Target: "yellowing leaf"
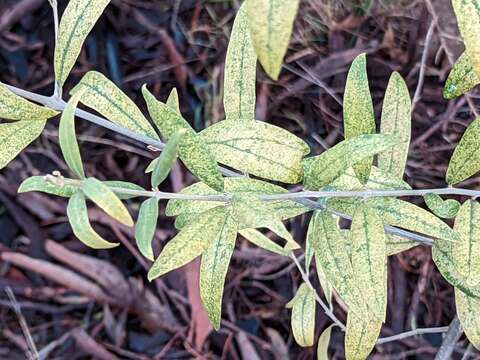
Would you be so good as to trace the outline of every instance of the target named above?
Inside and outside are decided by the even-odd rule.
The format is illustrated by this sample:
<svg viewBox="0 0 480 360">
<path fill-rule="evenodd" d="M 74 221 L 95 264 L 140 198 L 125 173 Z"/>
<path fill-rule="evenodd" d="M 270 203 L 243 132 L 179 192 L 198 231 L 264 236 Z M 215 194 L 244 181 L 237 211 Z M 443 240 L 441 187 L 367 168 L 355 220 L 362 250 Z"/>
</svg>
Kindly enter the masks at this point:
<svg viewBox="0 0 480 360">
<path fill-rule="evenodd" d="M 225 62 L 224 85 L 224 106 L 227 119 L 246 119 L 251 120 L 255 119 L 256 83 L 256 68 L 257 58 L 249 32 L 247 14 L 246 15 L 245 5 L 242 5 L 239 10 L 235 19 L 229 43 Z"/>
<path fill-rule="evenodd" d="M 67 208 L 67 215 L 74 234 L 78 239 L 88 246 L 95 249 L 106 249 L 115 247 L 119 245 L 119 243 L 112 243 L 105 240 L 96 233 L 92 228 L 89 220 L 85 196 L 79 191 L 73 194 L 69 200 Z"/>
<path fill-rule="evenodd" d="M 152 261 L 154 260 L 154 256 L 152 246 L 152 240 L 153 240 L 157 224 L 159 208 L 159 199 L 155 197 L 146 200 L 141 204 L 137 221 L 135 228 L 135 237 L 137 246 L 141 253 L 147 258 Z"/>
<path fill-rule="evenodd" d="M 366 189 L 373 190 L 410 190 L 411 188 L 408 183 L 398 178 L 394 177 L 375 166 L 372 166 L 371 172 L 368 181 L 365 185 L 361 184 L 351 167 L 346 172 L 330 184 L 328 186 L 340 190 L 347 190 L 351 191 L 358 190 L 358 191 Z"/>
<path fill-rule="evenodd" d="M 457 315 L 461 323 L 463 329 L 468 339 L 472 344 L 475 348 L 480 349 L 480 299 L 472 297 L 467 295 L 455 287 L 455 300 L 457 312 Z"/>
<path fill-rule="evenodd" d="M 366 54 L 361 54 L 354 60 L 349 71 L 345 88 L 343 105 L 344 125 L 345 139 L 351 139 L 363 134 L 374 134 L 376 129 L 373 106 L 369 88 L 366 65 Z M 362 183 L 366 183 L 370 174 L 373 158 L 369 157 L 353 165 L 353 167 L 357 176 Z"/>
<path fill-rule="evenodd" d="M 45 120 L 39 120 L 35 121 L 19 121 L 11 123 L 0 123 L 0 169 L 4 168 L 12 160 L 25 148 L 37 138 L 42 132 L 45 126 L 46 122 Z"/>
<path fill-rule="evenodd" d="M 75 131 L 75 112 L 79 101 L 84 91 L 80 91 L 73 96 L 72 96 L 65 107 L 60 120 L 59 129 L 59 143 L 64 158 L 68 166 L 73 172 L 77 176 L 81 179 L 85 178 L 85 175 L 80 152 Z"/>
<path fill-rule="evenodd" d="M 82 79 L 71 91 L 71 95 L 74 95 L 81 91 L 85 93 L 81 97 L 80 102 L 97 111 L 112 122 L 136 133 L 144 135 L 153 139 L 159 139 L 158 135 L 139 109 L 134 102 L 111 81 L 102 74 L 95 71 L 89 71 Z"/>
<path fill-rule="evenodd" d="M 304 283 L 302 283 L 294 297 L 287 305 L 287 308 L 292 308 L 291 324 L 294 337 L 298 345 L 305 347 L 313 346 L 314 342 L 315 316 L 316 301 L 314 292 Z"/>
<path fill-rule="evenodd" d="M 0 118 L 11 120 L 46 120 L 58 114 L 58 111 L 42 106 L 37 105 L 17 95 L 8 89 L 4 84 L 0 83 Z"/>
<path fill-rule="evenodd" d="M 424 195 L 424 199 L 426 204 L 431 211 L 436 215 L 443 218 L 454 218 L 457 214 L 460 208 L 460 204 L 457 200 L 451 199 L 443 200 L 439 195 L 434 193 Z"/>
<path fill-rule="evenodd" d="M 323 331 L 319 339 L 317 347 L 317 360 L 328 360 L 328 349 L 330 341 L 331 336 L 331 332 L 335 325 L 336 324 L 332 324 Z"/>
<path fill-rule="evenodd" d="M 148 278 L 150 281 L 162 275 L 180 267 L 188 263 L 204 252 L 218 236 L 223 230 L 228 212 L 225 206 L 219 206 L 202 213 L 196 216 L 195 220 L 186 225 L 174 238 L 170 240 L 154 263 L 148 273 Z"/>
<path fill-rule="evenodd" d="M 386 150 L 400 142 L 392 136 L 384 135 L 367 134 L 369 135 L 361 135 L 341 142 L 319 155 L 305 161 L 305 176 L 304 183 L 306 188 L 313 190 L 317 190 L 329 184 L 339 177 L 355 164 L 364 159 Z"/>
<path fill-rule="evenodd" d="M 222 226 L 209 246 L 202 255 L 199 284 L 200 288 L 200 295 L 208 316 L 216 330 L 220 329 L 222 303 L 223 293 L 226 275 L 235 246 L 237 231 L 237 224 L 231 215 L 228 214 L 224 217 Z"/>
<path fill-rule="evenodd" d="M 447 79 L 444 90 L 444 98 L 448 100 L 453 99 L 462 95 L 468 92 L 480 83 L 480 76 L 476 73 L 468 56 L 467 53 L 463 53 L 458 59 L 454 65 Z"/>
<path fill-rule="evenodd" d="M 166 145 L 158 159 L 153 168 L 152 175 L 151 183 L 153 188 L 157 187 L 167 178 L 169 173 L 177 158 L 178 148 L 180 142 L 182 138 L 187 130 L 181 129 L 168 141 Z"/>
<path fill-rule="evenodd" d="M 407 160 L 411 136 L 411 117 L 412 105 L 408 88 L 405 82 L 399 73 L 394 72 L 391 77 L 386 91 L 383 106 L 381 124 L 381 133 L 394 136 L 401 140 L 401 143 L 392 147 L 378 155 L 378 165 L 381 170 L 394 177 L 401 179 L 403 178 Z"/>
<path fill-rule="evenodd" d="M 104 211 L 113 218 L 127 226 L 133 226 L 134 224 L 132 219 L 128 211 L 121 201 L 109 187 L 98 180 L 94 178 L 88 178 L 83 183 L 81 188 L 85 195 Z"/>
<path fill-rule="evenodd" d="M 86 38 L 110 1 L 111 0 L 70 0 L 64 12 L 60 22 L 59 31 L 59 35 L 55 51 L 54 63 L 56 78 L 59 85 L 63 85 L 74 65 L 80 53 L 83 44 Z"/>
<path fill-rule="evenodd" d="M 472 176 L 480 170 L 480 118 L 477 118 L 470 124 L 456 148 L 450 161 L 446 176 L 447 183 L 450 185 L 454 185 Z"/>
<path fill-rule="evenodd" d="M 387 256 L 391 256 L 410 249 L 419 245 L 419 243 L 415 241 L 406 239 L 406 238 L 396 235 L 391 234 L 387 234 L 386 251 Z"/>
<path fill-rule="evenodd" d="M 286 130 L 267 123 L 258 121 L 240 120 L 236 121 L 223 121 L 215 124 L 204 130 L 200 134 L 218 162 L 229 166 L 241 171 L 267 179 L 293 184 L 302 180 L 303 174 L 301 163 L 302 158 L 310 151 L 308 145 L 302 140 Z"/>
<path fill-rule="evenodd" d="M 382 325 L 382 321 L 378 320 L 373 317 L 369 318 L 364 318 L 358 317 L 356 313 L 349 312 L 348 314 L 345 337 L 345 354 L 347 360 L 366 360 L 374 347 L 378 338 L 379 337 Z"/>
<path fill-rule="evenodd" d="M 250 35 L 260 62 L 269 76 L 275 80 L 277 80 L 281 70 L 283 59 L 287 51 L 291 36 L 294 22 L 299 6 L 299 0 L 247 0 L 245 5 L 250 29 Z"/>
<path fill-rule="evenodd" d="M 253 244 L 264 249 L 283 256 L 288 256 L 288 251 L 257 230 L 253 229 L 244 229 L 239 231 L 239 234 L 249 241 Z"/>
</svg>

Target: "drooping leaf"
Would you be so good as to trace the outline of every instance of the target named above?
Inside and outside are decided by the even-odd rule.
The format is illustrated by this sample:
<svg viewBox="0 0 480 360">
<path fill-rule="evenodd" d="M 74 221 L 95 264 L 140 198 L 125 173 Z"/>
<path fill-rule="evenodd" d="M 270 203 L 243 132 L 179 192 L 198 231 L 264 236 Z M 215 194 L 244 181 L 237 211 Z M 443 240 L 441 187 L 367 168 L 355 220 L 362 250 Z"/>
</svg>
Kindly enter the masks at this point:
<svg viewBox="0 0 480 360">
<path fill-rule="evenodd" d="M 38 120 L 34 121 L 19 121 L 11 123 L 0 123 L 0 169 L 4 168 L 12 160 L 41 134 L 46 124 L 46 120 Z"/>
<path fill-rule="evenodd" d="M 444 99 L 450 100 L 460 96 L 468 92 L 480 83 L 480 76 L 476 73 L 470 60 L 467 53 L 463 53 L 458 59 L 454 65 L 447 79 L 444 90 Z"/>
<path fill-rule="evenodd" d="M 157 187 L 167 178 L 169 173 L 177 158 L 178 148 L 180 142 L 185 134 L 186 129 L 181 129 L 168 141 L 153 169 L 151 183 L 153 188 Z"/>
<path fill-rule="evenodd" d="M 137 246 L 141 253 L 152 262 L 154 259 L 152 244 L 157 224 L 159 208 L 159 198 L 153 197 L 146 200 L 141 204 L 137 221 L 135 228 L 135 237 Z"/>
<path fill-rule="evenodd" d="M 144 135 L 153 139 L 160 139 L 155 131 L 134 102 L 111 81 L 101 73 L 94 71 L 89 71 L 75 87 L 71 90 L 71 95 L 74 95 L 81 91 L 85 92 L 80 99 L 80 102 L 97 111 L 112 122 L 120 126 L 128 129 L 138 134 Z"/>
<path fill-rule="evenodd" d="M 345 88 L 343 105 L 344 125 L 345 139 L 353 139 L 360 135 L 369 134 L 374 134 L 376 130 L 373 105 L 369 88 L 366 65 L 366 54 L 360 54 L 353 62 L 349 71 Z M 366 183 L 370 173 L 373 157 L 367 157 L 353 165 L 356 174 L 362 183 Z"/>
<path fill-rule="evenodd" d="M 378 164 L 379 168 L 394 177 L 401 179 L 403 178 L 407 160 L 411 136 L 411 117 L 412 105 L 408 88 L 402 77 L 398 72 L 394 72 L 391 77 L 386 91 L 383 105 L 381 123 L 381 133 L 394 136 L 401 140 L 401 143 L 383 152 L 378 155 Z"/>
<path fill-rule="evenodd" d="M 304 184 L 307 189 L 315 190 L 327 185 L 339 177 L 355 164 L 364 159 L 382 152 L 399 143 L 399 140 L 391 136 L 383 135 L 368 134 L 342 141 L 320 155 L 314 157 L 305 164 L 305 175 Z"/>
<path fill-rule="evenodd" d="M 74 234 L 78 239 L 88 246 L 95 249 L 107 249 L 115 247 L 119 245 L 119 243 L 112 243 L 105 240 L 94 231 L 90 224 L 85 197 L 81 191 L 78 191 L 70 197 L 67 208 L 67 215 Z"/>
<path fill-rule="evenodd" d="M 419 243 L 415 241 L 406 239 L 406 238 L 396 235 L 391 234 L 387 234 L 386 251 L 387 256 L 390 256 L 395 255 L 401 252 L 406 251 L 414 247 L 419 245 Z"/>
<path fill-rule="evenodd" d="M 283 256 L 288 256 L 288 251 L 284 249 L 284 248 L 277 244 L 265 235 L 259 231 L 254 229 L 244 229 L 239 231 L 239 234 L 249 241 L 253 244 L 264 249 Z"/>
<path fill-rule="evenodd" d="M 64 186 L 57 185 L 50 181 L 47 181 L 45 176 L 33 176 L 24 180 L 18 189 L 18 193 L 30 192 L 34 191 L 38 192 L 42 192 L 54 195 L 65 197 L 71 197 L 78 189 L 77 187 L 70 185 L 62 185 Z"/>
<path fill-rule="evenodd" d="M 144 85 L 142 90 L 149 112 L 156 125 L 164 137 L 169 141 L 180 129 L 186 131 L 178 145 L 179 156 L 186 166 L 193 174 L 213 188 L 219 191 L 223 191 L 223 179 L 219 168 L 210 148 L 204 141 L 202 137 L 197 134 L 176 109 L 174 109 L 174 105 L 167 105 L 157 100 L 148 90 Z"/>
<path fill-rule="evenodd" d="M 313 346 L 314 342 L 315 317 L 316 301 L 314 292 L 303 282 L 298 289 L 294 297 L 285 307 L 292 309 L 291 324 L 294 337 L 298 345 L 305 347 Z"/>
<path fill-rule="evenodd" d="M 247 14 L 243 4 L 239 10 L 235 19 L 227 51 L 225 63 L 224 86 L 224 106 L 227 119 L 246 119 L 251 120 L 255 119 L 256 83 L 256 70 L 257 58 L 249 32 Z"/>
<path fill-rule="evenodd" d="M 328 349 L 330 342 L 331 334 L 333 327 L 334 329 L 335 324 L 332 324 L 323 331 L 318 341 L 317 350 L 317 360 L 328 360 Z"/>
<path fill-rule="evenodd" d="M 59 144 L 65 161 L 74 174 L 81 179 L 85 179 L 85 175 L 79 147 L 76 136 L 75 127 L 75 112 L 79 101 L 84 91 L 80 91 L 70 98 L 70 99 L 65 107 L 60 120 L 59 129 Z"/>
<path fill-rule="evenodd" d="M 480 170 L 480 118 L 477 118 L 470 124 L 456 148 L 451 159 L 447 171 L 446 178 L 448 185 L 454 185 L 472 176 Z"/>
<path fill-rule="evenodd" d="M 58 114 L 58 111 L 42 106 L 37 105 L 17 95 L 8 89 L 4 84 L 0 83 L 0 118 L 11 120 L 27 120 L 31 121 L 38 120 L 46 120 Z"/>
<path fill-rule="evenodd" d="M 60 86 L 63 85 L 74 65 L 80 53 L 83 44 L 86 38 L 110 1 L 111 0 L 70 0 L 62 16 L 59 27 L 59 35 L 55 50 L 54 65 L 55 69 L 56 79 Z"/>
<path fill-rule="evenodd" d="M 211 322 L 216 330 L 220 329 L 222 303 L 223 293 L 226 275 L 235 246 L 237 231 L 237 223 L 230 213 L 224 217 L 222 226 L 209 246 L 202 255 L 199 286 L 200 286 L 200 295 L 205 308 Z"/>
<path fill-rule="evenodd" d="M 85 195 L 110 216 L 123 224 L 127 226 L 133 226 L 134 223 L 127 209 L 121 201 L 109 187 L 97 179 L 93 178 L 88 178 L 83 183 L 81 188 Z"/>
<path fill-rule="evenodd" d="M 438 194 L 430 193 L 426 195 L 425 194 L 424 199 L 426 204 L 431 211 L 436 215 L 443 218 L 454 218 L 457 214 L 460 209 L 460 204 L 457 200 L 451 199 L 443 200 Z"/>
<path fill-rule="evenodd" d="M 154 263 L 148 273 L 148 278 L 150 281 L 160 276 L 184 265 L 188 263 L 204 252 L 218 236 L 223 230 L 225 223 L 226 217 L 229 216 L 227 207 L 222 206 L 218 206 L 196 216 L 195 221 L 188 223 L 174 238 L 170 240 Z"/>
<path fill-rule="evenodd" d="M 299 0 L 247 0 L 245 5 L 250 31 L 254 46 L 260 62 L 269 76 L 275 80 L 277 80 L 281 70 L 283 60 L 288 48 L 295 18 L 298 11 L 299 4 Z"/>
<path fill-rule="evenodd" d="M 461 323 L 463 329 L 468 339 L 475 348 L 480 349 L 480 299 L 469 296 L 463 293 L 460 289 L 455 288 L 455 300 L 457 312 L 457 315 Z"/>
<path fill-rule="evenodd" d="M 274 220 L 274 221 L 267 225 L 266 227 L 280 237 L 286 241 L 284 248 L 288 251 L 296 250 L 301 248 L 301 246 L 296 242 L 291 234 L 286 227 L 282 222 L 278 220 Z"/>
<path fill-rule="evenodd" d="M 374 317 L 360 317 L 356 314 L 350 311 L 348 314 L 345 337 L 345 354 L 347 360 L 366 360 L 374 347 L 379 336 L 382 325 L 382 321 L 377 319 Z"/>
<path fill-rule="evenodd" d="M 267 179 L 293 184 L 301 181 L 303 174 L 301 159 L 310 151 L 308 145 L 299 138 L 283 129 L 264 122 L 245 120 L 223 121 L 215 124 L 204 130 L 200 134 L 209 147 L 217 161 L 241 171 Z"/>
</svg>

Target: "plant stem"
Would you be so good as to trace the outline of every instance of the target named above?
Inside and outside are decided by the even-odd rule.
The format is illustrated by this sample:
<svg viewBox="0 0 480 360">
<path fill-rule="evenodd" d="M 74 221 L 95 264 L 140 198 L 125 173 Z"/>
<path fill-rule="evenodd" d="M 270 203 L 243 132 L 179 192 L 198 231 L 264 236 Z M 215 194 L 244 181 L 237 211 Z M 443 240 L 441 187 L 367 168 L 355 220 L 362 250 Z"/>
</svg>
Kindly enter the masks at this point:
<svg viewBox="0 0 480 360">
<path fill-rule="evenodd" d="M 455 346 L 458 340 L 463 333 L 463 329 L 459 320 L 457 316 L 455 316 L 447 330 L 445 337 L 435 357 L 435 360 L 446 360 L 451 359 L 451 356 L 455 348 Z"/>
<path fill-rule="evenodd" d="M 59 34 L 59 24 L 58 7 L 57 0 L 49 0 L 50 4 L 52 8 L 54 25 L 55 47 L 57 47 Z M 55 77 L 54 86 L 54 91 L 52 97 L 56 99 L 61 100 L 62 96 L 62 88 L 59 84 L 56 78 Z"/>
<path fill-rule="evenodd" d="M 439 333 L 444 333 L 448 331 L 449 327 L 447 326 L 445 327 L 422 328 L 420 328 L 395 335 L 387 337 L 379 338 L 377 342 L 377 345 L 379 345 L 387 343 L 404 339 L 410 337 L 424 334 Z"/>
</svg>

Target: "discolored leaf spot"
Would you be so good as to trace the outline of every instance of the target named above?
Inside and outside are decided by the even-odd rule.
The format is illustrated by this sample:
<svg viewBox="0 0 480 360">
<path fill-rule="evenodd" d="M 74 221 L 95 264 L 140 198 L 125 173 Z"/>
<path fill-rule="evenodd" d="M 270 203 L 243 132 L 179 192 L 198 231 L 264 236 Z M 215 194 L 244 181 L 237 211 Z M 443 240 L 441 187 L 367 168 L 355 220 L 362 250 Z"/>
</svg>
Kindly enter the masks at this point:
<svg viewBox="0 0 480 360">
<path fill-rule="evenodd" d="M 294 337 L 298 345 L 305 347 L 313 346 L 314 342 L 315 318 L 316 301 L 314 292 L 303 282 L 298 289 L 294 297 L 285 307 L 292 309 L 291 324 Z"/>
<path fill-rule="evenodd" d="M 476 73 L 470 60 L 467 53 L 463 53 L 458 59 L 454 65 L 447 79 L 444 90 L 444 99 L 450 100 L 460 96 L 470 91 L 480 83 L 480 76 Z"/>
<path fill-rule="evenodd" d="M 449 219 L 455 217 L 460 209 L 460 203 L 453 199 L 443 200 L 439 195 L 434 193 L 431 193 L 424 196 L 425 203 L 432 212 L 436 215 L 440 217 Z"/>
<path fill-rule="evenodd" d="M 137 221 L 135 228 L 135 237 L 137 246 L 143 256 L 152 261 L 154 260 L 152 244 L 157 224 L 159 209 L 159 199 L 155 197 L 146 200 L 141 204 Z"/>
<path fill-rule="evenodd" d="M 348 314 L 345 337 L 345 354 L 347 360 L 366 360 L 373 349 L 379 336 L 382 325 L 382 321 L 374 318 L 376 317 L 367 318 L 369 317 L 364 318 L 360 317 L 356 314 L 350 311 Z"/>
</svg>

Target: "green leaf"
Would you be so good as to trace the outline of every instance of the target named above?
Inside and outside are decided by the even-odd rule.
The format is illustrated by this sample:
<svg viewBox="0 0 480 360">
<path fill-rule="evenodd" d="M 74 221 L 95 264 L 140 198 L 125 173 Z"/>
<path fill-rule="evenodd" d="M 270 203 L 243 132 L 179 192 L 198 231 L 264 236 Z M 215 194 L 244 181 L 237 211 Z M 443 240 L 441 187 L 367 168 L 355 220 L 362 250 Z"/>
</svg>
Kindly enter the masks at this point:
<svg viewBox="0 0 480 360">
<path fill-rule="evenodd" d="M 157 224 L 159 209 L 159 199 L 155 197 L 146 200 L 141 204 L 137 221 L 135 228 L 135 237 L 137 246 L 143 256 L 144 256 L 153 262 L 154 258 L 152 245 L 152 241 L 154 237 Z"/>
<path fill-rule="evenodd" d="M 285 250 L 290 251 L 300 249 L 301 247 L 294 239 L 286 227 L 281 221 L 277 220 L 273 220 L 270 224 L 266 225 L 267 228 L 283 239 L 286 240 L 285 249 Z"/>
<path fill-rule="evenodd" d="M 305 176 L 304 183 L 306 188 L 312 190 L 319 189 L 329 184 L 339 177 L 355 164 L 364 159 L 368 158 L 389 148 L 399 143 L 399 140 L 391 136 L 383 135 L 368 134 L 363 135 L 343 141 L 318 156 L 313 157 L 312 159 L 304 162 L 305 166 Z"/>
<path fill-rule="evenodd" d="M 406 238 L 396 235 L 391 234 L 387 234 L 386 251 L 387 256 L 391 256 L 408 250 L 419 245 L 419 243 L 415 241 L 406 239 Z"/>
<path fill-rule="evenodd" d="M 187 129 L 181 129 L 168 141 L 166 145 L 154 166 L 152 176 L 151 183 L 153 188 L 157 187 L 167 178 L 169 173 L 177 158 L 178 146 Z"/>
<path fill-rule="evenodd" d="M 58 111 L 42 106 L 37 105 L 17 95 L 11 91 L 2 83 L 0 83 L 0 118 L 11 120 L 27 120 L 31 121 L 38 120 L 46 120 L 58 114 Z"/>
<path fill-rule="evenodd" d="M 480 299 L 472 297 L 467 295 L 455 287 L 455 300 L 457 312 L 457 315 L 461 323 L 463 329 L 468 339 L 472 344 L 475 348 L 480 349 Z"/>
<path fill-rule="evenodd" d="M 4 168 L 12 160 L 41 134 L 46 124 L 46 120 L 39 120 L 35 121 L 19 121 L 11 123 L 0 123 L 0 169 Z"/>
<path fill-rule="evenodd" d="M 322 289 L 325 297 L 327 301 L 331 306 L 332 303 L 333 292 L 333 288 L 332 286 L 328 280 L 319 258 L 316 255 L 315 257 L 316 271 L 319 282 Z"/>
<path fill-rule="evenodd" d="M 447 79 L 444 90 L 444 99 L 450 100 L 460 96 L 470 91 L 480 83 L 480 78 L 475 71 L 467 53 L 463 53 L 458 59 L 454 65 Z"/>
<path fill-rule="evenodd" d="M 62 16 L 59 27 L 59 35 L 55 49 L 54 65 L 55 69 L 56 79 L 60 86 L 64 84 L 76 61 L 80 53 L 83 44 L 86 38 L 110 1 L 111 0 L 70 0 Z"/>
<path fill-rule="evenodd" d="M 250 31 L 254 46 L 260 62 L 267 73 L 272 79 L 277 80 L 281 70 L 283 59 L 287 51 L 293 29 L 294 20 L 298 11 L 299 4 L 299 0 L 247 0 L 245 5 Z"/>
<path fill-rule="evenodd" d="M 231 258 L 234 250 L 237 232 L 237 224 L 231 214 L 228 214 L 224 217 L 222 226 L 210 245 L 202 255 L 199 284 L 200 288 L 200 295 L 210 320 L 217 331 L 220 328 L 223 292 L 226 276 Z"/>
<path fill-rule="evenodd" d="M 283 256 L 288 256 L 289 252 L 266 236 L 259 231 L 254 229 L 244 229 L 239 231 L 239 234 L 249 241 L 253 244 L 264 249 Z"/>
<path fill-rule="evenodd" d="M 188 224 L 172 239 L 168 242 L 148 273 L 148 278 L 150 281 L 162 275 L 180 267 L 188 263 L 204 252 L 219 235 L 223 230 L 229 210 L 223 206 L 219 206 L 197 215 L 195 221 Z"/>
<path fill-rule="evenodd" d="M 317 347 L 317 360 L 328 360 L 328 348 L 330 343 L 331 333 L 332 330 L 335 326 L 335 324 L 332 324 L 323 331 L 319 339 Z"/>
<path fill-rule="evenodd" d="M 71 185 L 66 185 L 60 186 L 46 180 L 45 176 L 33 176 L 24 180 L 18 189 L 18 193 L 33 192 L 31 191 L 41 192 L 64 197 L 70 197 L 79 190 L 77 189 L 79 188 Z"/>
<path fill-rule="evenodd" d="M 156 125 L 164 137 L 169 140 L 180 130 L 184 129 L 186 131 L 178 145 L 179 156 L 187 167 L 194 175 L 214 189 L 219 191 L 223 191 L 223 178 L 217 163 L 209 147 L 204 141 L 202 137 L 195 133 L 195 132 L 178 111 L 173 107 L 176 105 L 167 105 L 157 100 L 148 90 L 145 85 L 142 90 L 149 112 Z M 177 101 L 172 100 L 173 104 Z"/>
<path fill-rule="evenodd" d="M 217 161 L 241 171 L 267 179 L 293 184 L 302 180 L 303 174 L 301 159 L 310 151 L 308 145 L 302 140 L 286 130 L 264 122 L 244 120 L 236 121 L 223 121 L 215 124 L 199 133 L 212 152 Z"/>
<path fill-rule="evenodd" d="M 96 233 L 92 228 L 90 224 L 85 197 L 82 192 L 79 191 L 73 194 L 69 200 L 67 208 L 67 215 L 74 234 L 78 239 L 88 246 L 95 249 L 107 249 L 115 247 L 119 245 L 119 243 L 112 243 L 105 240 Z"/>
<path fill-rule="evenodd" d="M 349 71 L 345 88 L 343 110 L 345 139 L 350 139 L 355 138 L 360 135 L 369 134 L 374 134 L 376 130 L 373 105 L 369 88 L 366 65 L 366 54 L 360 54 L 353 62 Z M 356 174 L 362 183 L 366 183 L 370 174 L 373 158 L 367 157 L 358 162 L 353 166 Z"/>
<path fill-rule="evenodd" d="M 480 171 L 480 118 L 477 118 L 470 124 L 456 148 L 450 161 L 446 176 L 447 183 L 450 185 L 454 185 L 465 180 Z"/>
<path fill-rule="evenodd" d="M 298 289 L 294 297 L 285 307 L 292 309 L 291 324 L 294 337 L 298 345 L 305 347 L 313 346 L 314 342 L 315 318 L 315 312 L 316 304 L 315 293 L 303 282 Z"/>
<path fill-rule="evenodd" d="M 81 156 L 75 130 L 75 112 L 79 101 L 84 91 L 80 91 L 70 98 L 70 99 L 65 107 L 60 120 L 59 129 L 59 143 L 64 158 L 68 166 L 77 177 L 84 180 L 85 176 Z"/>
<path fill-rule="evenodd" d="M 85 105 L 97 111 L 112 122 L 120 126 L 128 129 L 138 134 L 141 134 L 153 139 L 159 139 L 154 129 L 147 120 L 134 102 L 111 81 L 102 74 L 95 71 L 89 71 L 75 87 L 71 90 L 71 95 L 74 95 L 81 91 L 85 91 L 80 100 Z"/>
<path fill-rule="evenodd" d="M 433 193 L 430 193 L 426 195 L 425 194 L 424 199 L 426 204 L 431 211 L 436 215 L 443 218 L 454 218 L 457 214 L 460 208 L 460 203 L 456 200 L 452 199 L 444 200 L 437 194 Z"/>
<path fill-rule="evenodd" d="M 403 178 L 407 160 L 411 136 L 411 118 L 412 104 L 408 88 L 402 77 L 398 72 L 394 72 L 389 81 L 384 100 L 382 112 L 381 127 L 381 133 L 394 136 L 401 140 L 401 143 L 383 152 L 378 155 L 378 164 L 379 168 L 394 177 L 401 179 Z"/>
<path fill-rule="evenodd" d="M 113 190 L 118 190 L 116 189 L 124 190 L 145 191 L 145 189 L 140 186 L 136 184 L 131 183 L 122 181 L 104 181 L 103 184 L 106 185 Z M 122 200 L 136 198 L 134 197 L 139 197 L 139 195 L 134 195 L 118 193 L 114 191 L 118 198 Z"/>
<path fill-rule="evenodd" d="M 480 76 L 480 38 L 477 36 L 480 31 L 480 4 L 479 0 L 452 0 L 453 7 L 457 18 L 457 22 L 466 47 L 466 51 L 476 73 Z"/>
<path fill-rule="evenodd" d="M 83 183 L 81 188 L 85 195 L 110 216 L 123 224 L 127 226 L 133 226 L 134 224 L 132 219 L 127 209 L 111 189 L 100 181 L 94 178 L 88 178 Z"/>
<path fill-rule="evenodd" d="M 368 305 L 372 311 L 372 315 L 380 320 L 385 321 L 386 316 L 387 294 L 387 270 L 386 239 L 383 221 L 376 212 L 371 209 L 367 202 L 366 204 L 357 208 L 352 221 L 350 236 L 352 247 L 351 261 L 357 284 L 364 297 L 369 300 Z"/>
<path fill-rule="evenodd" d="M 345 354 L 347 360 L 365 360 L 374 348 L 381 331 L 382 321 L 378 320 L 373 317 L 368 318 L 363 318 L 352 312 L 348 313 L 345 337 Z"/>
<path fill-rule="evenodd" d="M 235 19 L 229 43 L 225 62 L 224 83 L 224 106 L 227 119 L 246 119 L 250 120 L 255 119 L 256 81 L 256 70 L 257 58 L 249 32 L 247 14 L 246 15 L 245 5 L 242 5 L 239 10 Z"/>
</svg>

